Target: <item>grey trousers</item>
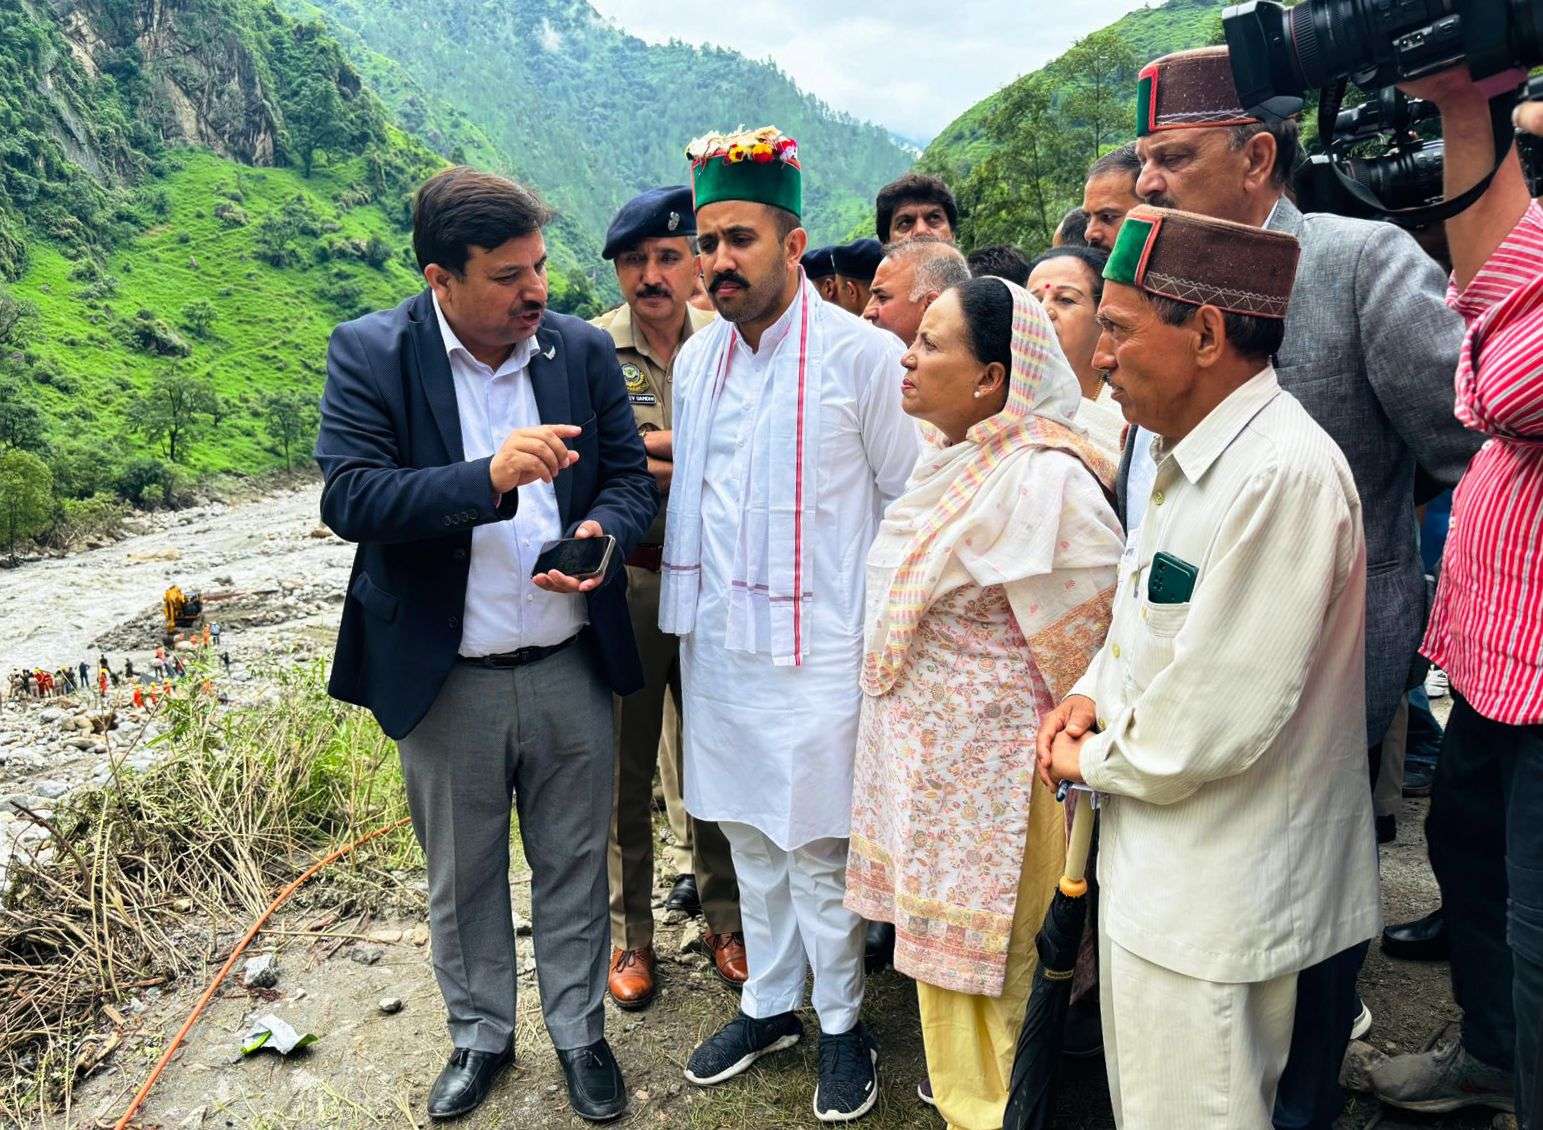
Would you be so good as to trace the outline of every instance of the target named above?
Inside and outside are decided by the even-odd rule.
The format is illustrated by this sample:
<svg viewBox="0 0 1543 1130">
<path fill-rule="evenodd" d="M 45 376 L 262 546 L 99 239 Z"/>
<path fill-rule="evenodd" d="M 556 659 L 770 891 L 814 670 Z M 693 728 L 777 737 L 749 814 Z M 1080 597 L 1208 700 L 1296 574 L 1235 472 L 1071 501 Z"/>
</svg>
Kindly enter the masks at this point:
<svg viewBox="0 0 1543 1130">
<path fill-rule="evenodd" d="M 581 1048 L 602 1038 L 609 934 L 606 848 L 611 815 L 614 764 L 612 696 L 597 674 L 584 640 L 552 656 L 521 668 L 493 670 L 457 663 L 426 716 L 399 745 L 413 827 L 427 858 L 432 957 L 454 1047 L 491 1052 L 504 1050 L 515 1028 L 517 965 L 508 874 L 511 798 L 531 876 L 531 921 L 540 996 L 548 1033 L 557 1049 Z"/>
</svg>

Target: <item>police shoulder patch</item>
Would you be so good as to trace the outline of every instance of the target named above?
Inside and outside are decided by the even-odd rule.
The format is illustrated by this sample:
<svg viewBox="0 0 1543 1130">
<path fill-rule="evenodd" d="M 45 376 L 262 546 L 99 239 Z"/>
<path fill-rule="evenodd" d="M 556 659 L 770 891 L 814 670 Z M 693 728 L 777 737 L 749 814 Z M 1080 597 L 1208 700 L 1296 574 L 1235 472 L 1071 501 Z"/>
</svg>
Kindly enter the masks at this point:
<svg viewBox="0 0 1543 1130">
<path fill-rule="evenodd" d="M 627 390 L 631 393 L 642 393 L 648 391 L 648 383 L 647 376 L 640 367 L 635 364 L 629 362 L 622 364 L 621 369 Z"/>
</svg>

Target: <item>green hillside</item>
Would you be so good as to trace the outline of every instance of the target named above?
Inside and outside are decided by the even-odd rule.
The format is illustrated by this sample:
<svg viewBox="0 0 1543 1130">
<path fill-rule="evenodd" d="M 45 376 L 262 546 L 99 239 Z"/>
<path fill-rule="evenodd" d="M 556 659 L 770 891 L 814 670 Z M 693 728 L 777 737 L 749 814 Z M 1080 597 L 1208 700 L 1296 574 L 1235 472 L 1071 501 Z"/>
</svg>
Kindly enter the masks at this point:
<svg viewBox="0 0 1543 1130">
<path fill-rule="evenodd" d="M 1168 53 L 1221 41 L 1220 4 L 1213 0 L 1169 0 L 1162 4 L 1131 11 L 1106 27 L 1129 47 L 1141 64 Z M 983 128 L 989 114 L 1015 86 L 1021 85 L 1040 72 L 1031 72 L 1010 86 L 987 97 L 949 124 L 926 148 L 919 164 L 925 168 L 965 173 L 992 148 Z M 1055 71 L 1058 60 L 1053 60 L 1040 71 Z"/>
<path fill-rule="evenodd" d="M 814 241 L 841 239 L 856 223 L 870 217 L 874 192 L 910 165 L 912 156 L 879 127 L 857 122 L 801 91 L 775 66 L 716 48 L 699 49 L 679 42 L 653 46 L 621 31 L 580 0 L 512 0 L 506 3 L 445 3 L 440 0 L 281 0 L 292 13 L 322 12 L 354 62 L 403 123 L 446 155 L 487 160 L 483 137 L 493 145 L 492 163 L 538 186 L 568 219 L 575 250 L 592 252 L 596 284 L 610 287 L 609 272 L 597 256 L 600 238 L 619 204 L 644 187 L 685 180 L 684 144 L 707 129 L 775 123 L 798 139 L 806 170 L 806 219 Z"/>
<path fill-rule="evenodd" d="M 398 301 L 421 286 L 409 253 L 409 194 L 444 158 L 400 130 L 323 27 L 286 18 L 266 0 L 53 0 L 0 9 L 0 356 L 0 493 L 41 490 L 51 502 L 41 517 L 33 506 L 21 532 L 63 537 L 73 526 L 107 526 L 119 501 L 163 502 L 212 472 L 253 473 L 308 459 L 328 335 L 337 321 Z M 554 232 L 553 306 L 589 311 L 597 301 Z"/>
<path fill-rule="evenodd" d="M 1135 11 L 1084 37 L 1056 59 L 989 96 L 952 122 L 923 153 L 917 167 L 940 175 L 952 185 L 960 204 L 960 238 L 965 247 L 1010 242 L 1033 254 L 1047 247 L 1062 216 L 1081 201 L 1085 171 L 1096 158 L 1133 137 L 1135 76 L 1143 64 L 1166 53 L 1221 41 L 1220 8 L 1213 0 L 1170 0 L 1165 4 Z"/>
</svg>

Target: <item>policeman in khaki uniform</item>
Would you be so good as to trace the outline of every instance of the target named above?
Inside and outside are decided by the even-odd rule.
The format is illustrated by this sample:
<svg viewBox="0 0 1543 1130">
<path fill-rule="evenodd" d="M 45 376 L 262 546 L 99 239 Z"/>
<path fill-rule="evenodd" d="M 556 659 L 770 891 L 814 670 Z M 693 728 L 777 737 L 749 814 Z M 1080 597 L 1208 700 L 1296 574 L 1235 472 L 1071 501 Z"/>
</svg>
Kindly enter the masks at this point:
<svg viewBox="0 0 1543 1130">
<path fill-rule="evenodd" d="M 628 563 L 629 606 L 645 670 L 645 690 L 620 701 L 617 782 L 609 856 L 613 950 L 608 984 L 613 1000 L 624 1009 L 644 1008 L 656 994 L 652 904 L 653 877 L 652 780 L 658 763 L 676 847 L 672 860 L 677 878 L 665 907 L 707 917 L 704 940 L 719 976 L 737 988 L 747 976 L 736 881 L 728 845 L 716 824 L 696 821 L 686 813 L 681 788 L 678 639 L 658 631 L 658 609 L 665 514 L 664 507 Z M 672 364 L 681 342 L 717 315 L 687 305 L 697 276 L 691 192 L 685 185 L 647 190 L 621 208 L 608 231 L 602 257 L 614 261 L 624 304 L 593 321 L 612 336 L 651 472 L 667 496 L 673 467 L 671 441 Z"/>
</svg>

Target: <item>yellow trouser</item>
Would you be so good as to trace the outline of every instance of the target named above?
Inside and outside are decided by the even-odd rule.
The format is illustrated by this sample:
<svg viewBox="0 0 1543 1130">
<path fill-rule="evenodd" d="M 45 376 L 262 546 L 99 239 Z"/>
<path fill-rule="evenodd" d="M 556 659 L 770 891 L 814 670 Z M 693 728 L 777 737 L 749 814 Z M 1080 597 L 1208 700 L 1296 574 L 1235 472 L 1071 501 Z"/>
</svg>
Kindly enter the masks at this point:
<svg viewBox="0 0 1543 1130">
<path fill-rule="evenodd" d="M 929 1080 L 938 1109 L 951 1130 L 1001 1130 L 1017 1041 L 1037 962 L 1034 942 L 1064 865 L 1065 842 L 1064 821 L 1052 794 L 1036 781 L 1031 798 L 1029 826 L 1011 933 L 1003 992 L 999 997 L 966 994 L 917 981 L 917 993 Z"/>
</svg>

